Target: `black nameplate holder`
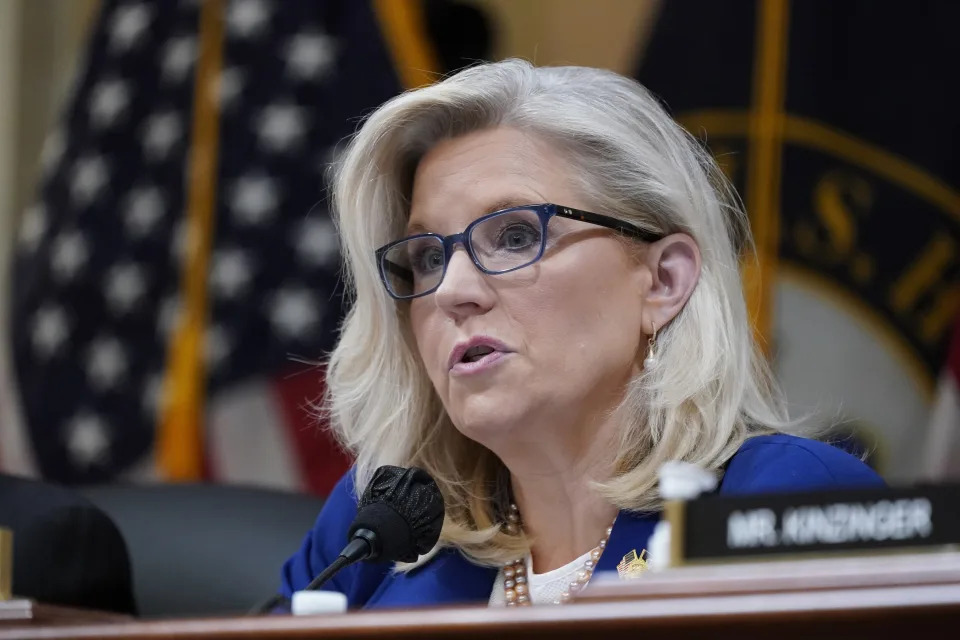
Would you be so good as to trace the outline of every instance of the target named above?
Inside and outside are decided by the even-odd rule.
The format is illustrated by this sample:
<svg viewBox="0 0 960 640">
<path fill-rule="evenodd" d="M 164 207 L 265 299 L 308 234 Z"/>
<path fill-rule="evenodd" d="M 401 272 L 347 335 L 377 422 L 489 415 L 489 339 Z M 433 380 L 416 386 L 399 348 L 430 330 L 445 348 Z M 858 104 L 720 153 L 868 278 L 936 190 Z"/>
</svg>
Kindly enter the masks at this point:
<svg viewBox="0 0 960 640">
<path fill-rule="evenodd" d="M 932 547 L 960 548 L 960 483 L 912 487 L 734 496 L 707 495 L 688 502 L 672 501 L 665 504 L 665 515 L 670 524 L 671 567 L 688 564 L 845 553 L 850 554 L 900 550 L 916 550 Z"/>
</svg>

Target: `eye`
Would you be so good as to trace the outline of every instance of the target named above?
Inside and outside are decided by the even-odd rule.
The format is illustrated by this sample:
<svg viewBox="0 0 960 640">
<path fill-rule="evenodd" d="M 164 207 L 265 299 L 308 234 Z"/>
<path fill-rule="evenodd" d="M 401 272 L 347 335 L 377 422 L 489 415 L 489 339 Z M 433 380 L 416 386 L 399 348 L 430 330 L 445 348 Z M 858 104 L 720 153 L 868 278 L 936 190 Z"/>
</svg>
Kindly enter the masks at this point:
<svg viewBox="0 0 960 640">
<path fill-rule="evenodd" d="M 425 274 L 443 267 L 444 259 L 443 251 L 441 247 L 433 246 L 419 248 L 414 254 L 411 260 L 411 266 L 415 274 Z"/>
<path fill-rule="evenodd" d="M 502 229 L 498 237 L 497 247 L 511 250 L 520 250 L 527 249 L 535 245 L 539 245 L 540 239 L 540 234 L 539 230 L 528 224 L 515 222 Z"/>
</svg>

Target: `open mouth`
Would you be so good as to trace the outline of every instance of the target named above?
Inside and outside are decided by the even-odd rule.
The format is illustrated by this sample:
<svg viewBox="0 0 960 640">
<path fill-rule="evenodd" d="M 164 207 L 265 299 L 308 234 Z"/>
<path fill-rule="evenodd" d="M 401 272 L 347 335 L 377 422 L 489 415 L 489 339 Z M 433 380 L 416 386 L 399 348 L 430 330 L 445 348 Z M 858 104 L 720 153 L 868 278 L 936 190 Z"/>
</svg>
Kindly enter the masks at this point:
<svg viewBox="0 0 960 640">
<path fill-rule="evenodd" d="M 480 345 L 469 348 L 464 354 L 460 361 L 466 363 L 470 363 L 478 361 L 487 355 L 494 352 L 493 348 L 487 345 Z"/>
<path fill-rule="evenodd" d="M 472 338 L 467 342 L 461 342 L 451 351 L 448 363 L 449 368 L 455 375 L 470 375 L 486 371 L 497 364 L 505 357 L 511 354 L 512 350 L 506 345 L 493 338 L 477 336 Z"/>
</svg>

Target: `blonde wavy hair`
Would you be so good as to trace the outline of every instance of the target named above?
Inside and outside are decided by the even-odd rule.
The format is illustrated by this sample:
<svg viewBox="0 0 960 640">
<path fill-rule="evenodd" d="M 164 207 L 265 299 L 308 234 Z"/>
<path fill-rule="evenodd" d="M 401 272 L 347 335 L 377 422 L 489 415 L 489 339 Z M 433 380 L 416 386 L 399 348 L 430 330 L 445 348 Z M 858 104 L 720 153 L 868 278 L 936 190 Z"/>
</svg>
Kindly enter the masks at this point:
<svg viewBox="0 0 960 640">
<path fill-rule="evenodd" d="M 455 546 L 476 563 L 493 565 L 508 562 L 529 550 L 529 540 L 500 529 L 510 492 L 508 471 L 492 452 L 462 435 L 452 424 L 426 374 L 412 339 L 405 304 L 391 300 L 381 283 L 373 255 L 376 248 L 403 235 L 407 219 L 413 178 L 418 162 L 438 141 L 493 127 L 514 127 L 558 146 L 582 177 L 580 187 L 598 211 L 660 234 L 683 232 L 695 239 L 703 257 L 699 282 L 682 311 L 658 333 L 658 365 L 632 380 L 615 414 L 620 426 L 616 474 L 597 489 L 621 510 L 657 510 L 656 472 L 666 460 L 684 460 L 717 471 L 750 435 L 798 429 L 754 344 L 741 284 L 739 254 L 750 241 L 748 220 L 736 196 L 708 152 L 669 117 L 655 98 L 637 82 L 609 71 L 577 67 L 537 67 L 519 59 L 473 66 L 433 85 L 401 94 L 372 113 L 349 143 L 335 169 L 334 210 L 346 265 L 345 276 L 351 307 L 343 323 L 340 339 L 329 359 L 323 411 L 340 443 L 356 456 L 356 487 L 364 487 L 377 467 L 386 464 L 422 467 L 435 478 L 445 498 L 446 514 L 440 546 Z"/>
</svg>

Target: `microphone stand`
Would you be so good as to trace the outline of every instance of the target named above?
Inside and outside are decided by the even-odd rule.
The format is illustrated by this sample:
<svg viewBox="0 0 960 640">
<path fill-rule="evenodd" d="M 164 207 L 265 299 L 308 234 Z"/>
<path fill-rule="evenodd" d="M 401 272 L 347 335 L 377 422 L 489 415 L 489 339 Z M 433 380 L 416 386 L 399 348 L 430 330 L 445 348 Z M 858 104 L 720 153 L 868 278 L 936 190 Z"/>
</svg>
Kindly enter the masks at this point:
<svg viewBox="0 0 960 640">
<path fill-rule="evenodd" d="M 354 534 L 353 538 L 336 559 L 310 582 L 303 590 L 306 591 L 318 589 L 343 568 L 347 566 L 370 556 L 377 547 L 377 534 L 367 529 L 358 529 Z M 261 615 L 269 612 L 283 604 L 290 605 L 290 600 L 281 594 L 277 594 L 251 609 L 248 615 Z"/>
</svg>

